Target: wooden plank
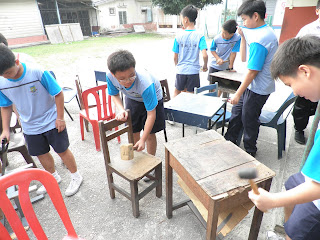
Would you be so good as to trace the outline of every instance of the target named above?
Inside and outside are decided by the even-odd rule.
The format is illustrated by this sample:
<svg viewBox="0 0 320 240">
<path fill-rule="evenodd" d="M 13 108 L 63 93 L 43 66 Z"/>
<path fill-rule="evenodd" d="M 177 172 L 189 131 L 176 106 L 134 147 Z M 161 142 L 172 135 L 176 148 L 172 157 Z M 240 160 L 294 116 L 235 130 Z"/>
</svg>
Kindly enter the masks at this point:
<svg viewBox="0 0 320 240">
<path fill-rule="evenodd" d="M 138 179 L 143 177 L 145 173 L 150 171 L 155 167 L 161 163 L 161 159 L 144 152 L 140 152 L 134 151 L 134 159 L 128 161 L 124 161 L 119 158 L 120 159 L 112 159 L 111 162 L 110 166 L 118 171 L 126 177 L 131 180 Z"/>
<path fill-rule="evenodd" d="M 275 173 L 270 169 L 256 160 L 243 164 L 237 166 L 210 176 L 204 179 L 200 180 L 196 182 L 208 193 L 210 197 L 214 197 L 224 193 L 226 193 L 231 196 L 241 191 L 246 188 L 250 187 L 248 180 L 238 178 L 238 170 L 245 168 L 256 168 L 258 173 L 257 178 L 253 180 L 258 183 L 264 181 L 269 178 L 275 176 Z M 224 198 L 223 194 L 220 198 Z"/>
</svg>

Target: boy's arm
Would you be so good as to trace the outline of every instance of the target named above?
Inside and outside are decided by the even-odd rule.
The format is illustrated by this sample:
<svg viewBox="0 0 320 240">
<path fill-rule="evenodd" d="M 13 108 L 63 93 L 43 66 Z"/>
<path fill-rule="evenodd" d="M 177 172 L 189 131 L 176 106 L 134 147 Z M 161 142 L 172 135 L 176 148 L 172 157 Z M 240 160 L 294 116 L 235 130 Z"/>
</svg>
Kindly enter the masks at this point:
<svg viewBox="0 0 320 240">
<path fill-rule="evenodd" d="M 147 111 L 147 118 L 144 127 L 143 133 L 140 139 L 134 146 L 137 150 L 138 151 L 142 151 L 145 147 L 145 143 L 154 125 L 156 118 L 156 109 L 154 109 L 150 111 Z"/>
<path fill-rule="evenodd" d="M 1 111 L 2 125 L 2 129 L 3 129 L 2 133 L 0 137 L 0 140 L 7 138 L 8 142 L 10 139 L 10 123 L 12 112 L 12 104 L 11 106 L 5 107 L 1 107 Z"/>
<path fill-rule="evenodd" d="M 204 63 L 202 68 L 203 72 L 206 72 L 208 69 L 208 64 L 207 66 L 208 62 L 208 57 L 207 50 L 205 49 L 202 50 L 203 59 Z"/>
<path fill-rule="evenodd" d="M 235 52 L 231 52 L 229 60 L 230 60 L 229 63 L 229 69 L 232 70 L 233 70 L 233 67 L 236 56 L 237 53 Z"/>
<path fill-rule="evenodd" d="M 174 61 L 175 67 L 178 63 L 178 53 L 174 53 Z"/>
<path fill-rule="evenodd" d="M 238 103 L 241 96 L 244 92 L 246 89 L 254 79 L 257 75 L 260 72 L 258 71 L 249 69 L 246 75 L 244 80 L 241 84 L 233 97 L 231 98 L 230 103 L 235 105 L 236 104 Z"/>
<path fill-rule="evenodd" d="M 115 117 L 116 120 L 121 121 L 126 121 L 128 117 L 128 113 L 127 112 L 124 108 L 122 101 L 119 94 L 115 95 L 112 95 L 111 98 L 113 102 L 114 102 L 116 107 L 119 111 Z"/>
<path fill-rule="evenodd" d="M 242 30 L 241 27 L 238 27 L 238 32 L 241 37 L 240 50 L 241 61 L 244 62 L 246 62 L 246 40 L 245 38 Z"/>
<path fill-rule="evenodd" d="M 306 181 L 298 186 L 289 190 L 284 192 L 274 193 L 270 193 L 259 187 L 259 195 L 254 194 L 252 190 L 249 193 L 249 197 L 253 202 L 261 211 L 265 211 L 272 208 L 282 207 L 299 204 L 310 202 L 316 200 L 320 198 L 320 184 L 313 181 Z"/>
<path fill-rule="evenodd" d="M 55 96 L 55 100 L 57 112 L 57 118 L 55 123 L 56 129 L 57 127 L 58 132 L 62 132 L 65 128 L 66 126 L 64 118 L 64 98 L 63 91 L 60 92 L 60 93 Z"/>
<path fill-rule="evenodd" d="M 215 57 L 216 61 L 216 62 L 218 65 L 222 65 L 223 64 L 223 60 L 220 58 L 216 52 L 217 51 L 211 51 L 212 55 Z"/>
</svg>

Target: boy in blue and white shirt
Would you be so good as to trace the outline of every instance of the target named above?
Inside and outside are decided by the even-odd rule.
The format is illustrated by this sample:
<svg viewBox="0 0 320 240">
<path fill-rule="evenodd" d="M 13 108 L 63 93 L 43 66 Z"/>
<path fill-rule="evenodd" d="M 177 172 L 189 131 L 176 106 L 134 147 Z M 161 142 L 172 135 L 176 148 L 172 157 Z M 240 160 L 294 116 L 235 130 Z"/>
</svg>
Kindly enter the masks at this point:
<svg viewBox="0 0 320 240">
<path fill-rule="evenodd" d="M 199 74 L 200 70 L 199 55 L 201 50 L 204 62 L 202 70 L 205 72 L 207 71 L 207 61 L 208 63 L 207 47 L 204 35 L 200 33 L 195 30 L 195 23 L 197 16 L 197 9 L 191 5 L 187 5 L 181 12 L 180 16 L 184 31 L 178 34 L 175 39 L 173 48 L 174 56 L 174 61 L 177 70 L 175 86 L 174 97 L 181 93 L 183 91 L 185 91 L 193 93 L 195 87 L 200 87 L 200 79 Z"/>
<path fill-rule="evenodd" d="M 125 110 L 119 95 L 120 90 L 126 97 L 125 100 L 126 108 L 130 110 L 133 128 L 134 148 L 141 152 L 147 144 L 147 152 L 150 154 L 155 155 L 157 146 L 157 142 L 155 133 L 165 129 L 165 123 L 163 102 L 162 89 L 159 81 L 145 70 L 136 70 L 135 67 L 136 62 L 133 56 L 129 51 L 124 50 L 120 50 L 111 54 L 108 58 L 108 67 L 110 72 L 107 74 L 108 94 L 112 96 L 112 100 L 115 104 L 118 110 L 118 112 L 115 118 L 120 121 L 125 121 L 129 115 Z M 140 133 L 143 129 L 143 133 L 141 136 Z"/>
<path fill-rule="evenodd" d="M 210 78 L 210 73 L 226 70 L 233 71 L 233 67 L 237 52 L 239 52 L 240 46 L 241 37 L 237 32 L 236 34 L 237 29 L 237 25 L 236 21 L 232 19 L 225 22 L 222 27 L 222 32 L 214 38 L 211 45 L 210 50 L 214 58 L 212 59 L 209 70 L 208 79 L 212 85 L 215 81 L 213 77 Z"/>
<path fill-rule="evenodd" d="M 262 108 L 270 95 L 275 89 L 275 84 L 270 73 L 270 67 L 273 56 L 277 50 L 278 44 L 277 38 L 274 32 L 270 27 L 266 25 L 264 20 L 266 11 L 266 7 L 264 1 L 248 0 L 242 4 L 238 10 L 238 15 L 242 18 L 244 27 L 239 28 L 239 33 L 241 36 L 240 52 L 242 61 L 246 61 L 246 54 L 248 49 L 249 58 L 247 66 L 248 71 L 244 79 L 235 94 L 230 101 L 233 105 L 232 112 L 227 132 L 225 138 L 238 145 L 241 144 L 237 142 L 239 134 L 243 127 L 244 133 L 243 139 L 245 150 L 254 157 L 257 151 L 256 142 L 259 132 L 260 123 L 259 118 Z"/>
<path fill-rule="evenodd" d="M 37 156 L 46 171 L 50 172 L 54 176 L 58 183 L 61 182 L 61 178 L 55 169 L 54 160 L 50 152 L 50 145 L 60 157 L 71 173 L 71 181 L 65 193 L 66 196 L 70 196 L 76 193 L 82 183 L 83 179 L 79 172 L 73 155 L 69 148 L 69 143 L 68 136 L 64 119 L 64 99 L 62 90 L 53 77 L 48 71 L 43 71 L 36 65 L 20 63 L 19 59 L 17 59 L 10 49 L 3 45 L 0 45 L 0 105 L 1 109 L 3 130 L 0 139 L 6 138 L 9 142 L 10 136 L 10 122 L 12 111 L 12 104 L 14 104 L 18 112 L 23 131 L 28 147 L 29 154 L 32 156 Z M 46 189 L 42 185 L 37 191 L 38 194 L 46 193 Z"/>
</svg>

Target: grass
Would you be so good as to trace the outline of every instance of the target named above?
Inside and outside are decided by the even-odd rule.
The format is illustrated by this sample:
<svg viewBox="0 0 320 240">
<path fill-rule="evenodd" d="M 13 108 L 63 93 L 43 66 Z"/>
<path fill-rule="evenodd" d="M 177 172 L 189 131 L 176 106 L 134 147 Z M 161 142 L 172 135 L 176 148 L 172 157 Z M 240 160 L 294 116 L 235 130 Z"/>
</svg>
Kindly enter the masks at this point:
<svg viewBox="0 0 320 240">
<path fill-rule="evenodd" d="M 132 33 L 134 34 L 129 34 L 118 36 L 108 36 L 94 37 L 81 41 L 68 43 L 40 45 L 36 46 L 21 48 L 12 50 L 15 52 L 22 52 L 30 55 L 34 57 L 46 57 L 55 54 L 63 54 L 68 53 L 72 54 L 75 53 L 80 54 L 84 51 L 89 51 L 96 52 L 94 51 L 106 47 L 112 47 L 112 45 L 126 44 L 127 43 L 136 41 L 153 40 L 161 39 L 167 37 L 156 33 L 146 33 L 142 34 Z"/>
</svg>

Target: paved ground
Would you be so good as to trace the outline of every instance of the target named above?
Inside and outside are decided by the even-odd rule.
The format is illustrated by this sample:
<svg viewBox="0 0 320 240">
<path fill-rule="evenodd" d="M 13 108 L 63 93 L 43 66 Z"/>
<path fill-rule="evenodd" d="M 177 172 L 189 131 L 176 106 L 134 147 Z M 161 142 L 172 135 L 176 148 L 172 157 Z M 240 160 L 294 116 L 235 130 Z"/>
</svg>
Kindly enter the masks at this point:
<svg viewBox="0 0 320 240">
<path fill-rule="evenodd" d="M 85 141 L 81 141 L 78 112 L 76 100 L 66 105 L 75 120 L 71 121 L 66 114 L 65 118 L 67 123 L 71 146 L 70 150 L 74 153 L 80 171 L 84 178 L 84 182 L 79 192 L 71 198 L 64 197 L 72 221 L 78 234 L 87 240 L 120 239 L 126 240 L 151 239 L 185 239 L 196 240 L 205 239 L 205 230 L 189 208 L 185 207 L 175 211 L 172 219 L 167 219 L 165 212 L 165 186 L 162 198 L 157 198 L 154 191 L 150 193 L 140 201 L 140 217 L 137 219 L 132 216 L 131 204 L 127 199 L 118 194 L 114 200 L 110 199 L 107 182 L 103 156 L 102 152 L 96 152 L 92 132 L 85 133 Z M 258 142 L 258 152 L 256 158 L 264 164 L 275 171 L 277 175 L 273 181 L 271 191 L 275 192 L 283 190 L 283 182 L 291 174 L 298 171 L 303 152 L 304 146 L 298 144 L 292 139 L 293 127 L 292 115 L 288 117 L 287 134 L 287 150 L 284 154 L 282 159 L 277 159 L 276 131 L 265 127 L 261 127 Z M 161 78 L 168 78 L 171 92 L 173 92 L 174 70 L 171 50 L 172 38 L 167 38 L 154 42 L 143 42 L 142 46 L 134 43 L 122 47 L 133 51 L 139 63 Z M 99 52 L 97 59 L 91 56 L 83 56 L 69 66 L 61 66 L 55 70 L 57 76 L 66 76 L 60 81 L 73 87 L 75 73 L 79 74 L 83 86 L 94 86 L 93 70 L 106 70 L 106 56 Z M 50 239 L 62 239 L 65 233 L 61 222 L 53 209 L 50 199 L 46 198 L 33 205 Z M 265 213 L 258 239 L 265 239 L 265 232 L 274 228 L 277 224 L 282 225 L 283 214 L 279 208 Z M 251 211 L 246 218 L 224 239 L 237 240 L 247 239 L 252 217 Z M 286 97 L 290 90 L 281 84 L 277 84 L 277 92 L 268 101 L 266 108 L 275 110 Z M 56 154 L 54 154 L 57 170 L 63 178 L 60 188 L 63 194 L 69 182 L 69 175 Z M 181 126 L 177 124 L 173 126 L 167 124 L 167 132 L 169 141 L 173 139 L 181 138 Z M 164 141 L 163 132 L 157 134 L 158 141 L 157 156 L 164 160 Z M 174 201 L 184 200 L 186 196 L 175 181 L 174 186 Z M 10 153 L 9 158 L 12 167 L 24 164 L 23 159 L 15 153 Z M 115 141 L 111 143 L 112 154 L 119 154 L 119 144 Z M 194 135 L 193 129 L 188 126 L 186 136 Z M 124 181 L 117 179 L 125 190 L 129 187 Z M 206 84 L 206 73 L 202 73 L 202 84 Z M 237 62 L 238 70 L 243 71 L 243 65 Z M 139 187 L 146 187 L 145 183 L 141 182 Z M 104 54 L 111 51 L 109 46 Z M 47 66 L 55 66 L 52 62 Z M 151 54 L 147 54 L 149 48 Z M 165 181 L 165 173 L 162 180 Z"/>
</svg>

